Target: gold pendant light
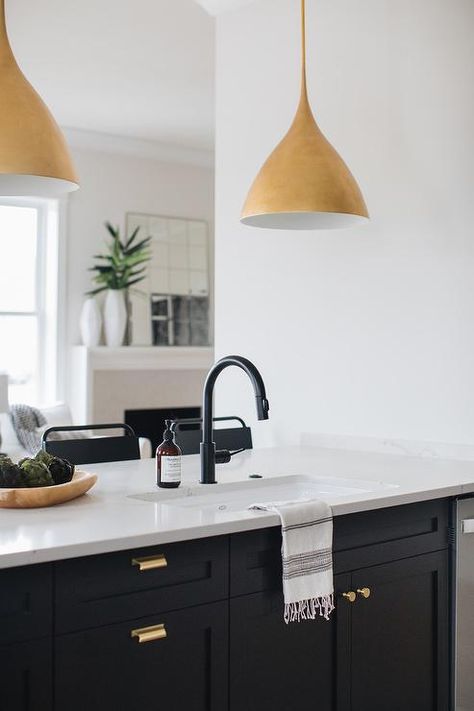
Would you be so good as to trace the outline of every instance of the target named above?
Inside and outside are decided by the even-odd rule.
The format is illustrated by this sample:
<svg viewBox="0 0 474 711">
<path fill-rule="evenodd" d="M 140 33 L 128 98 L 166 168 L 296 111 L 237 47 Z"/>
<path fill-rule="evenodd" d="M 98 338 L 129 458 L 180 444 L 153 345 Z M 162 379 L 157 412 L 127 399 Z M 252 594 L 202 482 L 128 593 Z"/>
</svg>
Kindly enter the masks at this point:
<svg viewBox="0 0 474 711">
<path fill-rule="evenodd" d="M 242 211 L 241 222 L 247 225 L 263 228 L 296 230 L 303 229 L 329 229 L 347 227 L 368 220 L 368 212 L 361 191 L 346 164 L 324 136 L 316 123 L 308 100 L 306 77 L 305 8 L 305 0 L 301 0 L 302 34 L 302 74 L 300 99 L 296 115 L 288 132 L 263 165 L 250 190 Z"/>
<path fill-rule="evenodd" d="M 0 196 L 55 196 L 78 189 L 78 181 L 64 137 L 47 107 L 18 67 L 8 40 L 5 16 L 5 0 L 0 0 Z"/>
</svg>

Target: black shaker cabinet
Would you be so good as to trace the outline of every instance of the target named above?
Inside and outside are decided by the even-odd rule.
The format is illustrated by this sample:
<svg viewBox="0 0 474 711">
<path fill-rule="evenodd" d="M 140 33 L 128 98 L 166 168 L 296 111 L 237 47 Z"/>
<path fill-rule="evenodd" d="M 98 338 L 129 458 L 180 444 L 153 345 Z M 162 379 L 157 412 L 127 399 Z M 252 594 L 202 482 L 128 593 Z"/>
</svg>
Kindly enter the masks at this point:
<svg viewBox="0 0 474 711">
<path fill-rule="evenodd" d="M 227 641 L 227 602 L 218 602 L 133 621 L 65 635 L 58 638 L 56 649 L 56 710 L 61 711 L 147 710 L 160 709 L 171 711 L 221 711 L 227 708 L 227 686 L 228 664 Z"/>
<path fill-rule="evenodd" d="M 447 551 L 440 551 L 352 572 L 348 588 L 357 594 L 354 604 L 338 596 L 338 647 L 337 656 L 338 670 L 337 711 L 401 711 L 447 711 L 449 707 L 449 668 Z"/>
<path fill-rule="evenodd" d="M 286 626 L 282 619 L 281 572 L 278 530 L 272 529 L 233 536 L 231 540 L 231 592 L 246 593 L 230 601 L 230 711 L 405 711 L 449 711 L 448 501 L 436 501 L 336 518 L 334 531 L 335 565 L 335 610 L 329 623 L 322 619 Z"/>
<path fill-rule="evenodd" d="M 0 570 L 0 711 L 50 711 L 53 707 L 53 648 L 52 631 L 53 609 L 53 573 L 51 565 L 38 565 L 27 567 Z"/>
<path fill-rule="evenodd" d="M 328 623 L 323 618 L 289 625 L 284 624 L 281 587 L 280 530 L 276 528 L 64 561 L 48 565 L 0 571 L 3 624 L 0 628 L 0 711 L 127 711 L 159 709 L 166 711 L 394 711 L 449 711 L 448 499 L 336 517 L 334 529 L 335 611 Z"/>
<path fill-rule="evenodd" d="M 17 643 L 0 647 L 0 710 L 5 711 L 49 711 L 53 708 L 52 667 L 52 639 L 43 639 Z"/>
<path fill-rule="evenodd" d="M 334 662 L 336 653 L 334 619 L 328 622 L 321 620 L 285 625 L 282 616 L 283 597 L 279 591 L 256 593 L 233 599 L 230 604 L 230 707 L 231 711 L 294 711 L 302 710 L 327 711 L 335 710 L 336 668 Z"/>
</svg>

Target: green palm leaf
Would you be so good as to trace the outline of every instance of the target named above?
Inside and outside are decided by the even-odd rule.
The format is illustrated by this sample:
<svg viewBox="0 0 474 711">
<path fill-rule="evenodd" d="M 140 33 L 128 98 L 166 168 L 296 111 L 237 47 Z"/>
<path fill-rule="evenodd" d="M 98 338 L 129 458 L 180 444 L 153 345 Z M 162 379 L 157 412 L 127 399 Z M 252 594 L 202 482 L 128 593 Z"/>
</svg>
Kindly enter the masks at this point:
<svg viewBox="0 0 474 711">
<path fill-rule="evenodd" d="M 141 227 L 137 226 L 130 237 L 129 237 L 124 246 L 124 251 L 125 251 L 131 246 L 139 232 L 140 228 Z"/>
<path fill-rule="evenodd" d="M 99 261 L 88 269 L 94 273 L 93 282 L 98 285 L 86 294 L 93 296 L 107 289 L 125 289 L 145 278 L 146 264 L 151 259 L 150 236 L 135 243 L 140 227 L 135 228 L 129 237 L 122 243 L 119 228 L 114 226 L 110 222 L 106 222 L 105 226 L 110 238 L 106 243 L 106 252 L 102 254 L 95 254 L 94 259 Z"/>
</svg>

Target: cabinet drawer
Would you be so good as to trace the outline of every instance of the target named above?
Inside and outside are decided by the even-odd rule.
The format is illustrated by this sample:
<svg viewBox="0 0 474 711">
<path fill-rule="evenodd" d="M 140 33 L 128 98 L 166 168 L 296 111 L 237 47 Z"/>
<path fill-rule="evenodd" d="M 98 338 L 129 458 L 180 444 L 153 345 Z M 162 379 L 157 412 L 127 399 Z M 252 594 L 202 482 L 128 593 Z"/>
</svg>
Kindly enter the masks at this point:
<svg viewBox="0 0 474 711">
<path fill-rule="evenodd" d="M 128 711 L 159 709 L 166 711 L 227 711 L 228 643 L 228 601 L 220 602 L 186 609 L 99 628 L 59 636 L 56 641 L 55 689 L 56 711 L 102 711 L 109 709 Z M 159 627 L 158 632 L 148 631 L 148 638 L 132 636 L 136 630 Z"/>
<path fill-rule="evenodd" d="M 363 512 L 334 518 L 334 573 L 346 572 L 354 569 L 440 550 L 448 546 L 449 503 L 445 499 Z M 230 584 L 230 595 L 235 596 L 281 587 L 281 531 L 279 527 L 236 534 L 231 537 L 230 554 L 231 567 Z"/>
<path fill-rule="evenodd" d="M 21 641 L 43 637 L 52 634 L 52 569 L 50 565 L 38 565 L 25 567 L 0 570 L 0 645 L 12 642 Z"/>
<path fill-rule="evenodd" d="M 447 499 L 436 500 L 358 513 L 336 518 L 334 530 L 335 566 L 336 572 L 343 572 L 377 564 L 387 561 L 401 559 L 448 548 L 449 518 L 449 503 Z"/>
<path fill-rule="evenodd" d="M 228 594 L 228 537 L 218 537 L 168 545 L 148 547 L 129 551 L 64 561 L 56 564 L 56 630 L 60 633 L 88 627 L 95 627 L 142 616 L 225 598 Z"/>
<path fill-rule="evenodd" d="M 230 551 L 230 593 L 232 597 L 265 590 L 281 589 L 282 582 L 281 537 L 281 529 L 278 527 L 236 534 L 231 536 Z"/>
</svg>

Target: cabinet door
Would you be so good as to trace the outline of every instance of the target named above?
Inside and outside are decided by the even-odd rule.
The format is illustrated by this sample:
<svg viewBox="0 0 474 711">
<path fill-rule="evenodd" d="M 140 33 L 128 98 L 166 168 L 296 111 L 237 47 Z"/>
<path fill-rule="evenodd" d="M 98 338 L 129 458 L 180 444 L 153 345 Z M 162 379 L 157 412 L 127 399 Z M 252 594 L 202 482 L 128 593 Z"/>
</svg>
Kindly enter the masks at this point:
<svg viewBox="0 0 474 711">
<path fill-rule="evenodd" d="M 52 707 L 52 642 L 48 639 L 43 639 L 0 647 L 0 708 L 4 711 L 51 711 Z"/>
<path fill-rule="evenodd" d="M 350 678 L 352 711 L 401 711 L 447 711 L 449 679 L 448 632 L 449 612 L 448 607 L 447 550 L 356 571 L 352 575 L 352 587 L 354 591 L 364 588 L 370 589 L 370 596 L 366 600 L 360 593 L 351 607 L 351 627 Z"/>
<path fill-rule="evenodd" d="M 283 617 L 283 598 L 281 592 L 267 591 L 232 599 L 230 605 L 230 711 L 329 711 L 333 710 L 335 685 L 334 681 L 335 615 L 327 622 L 323 617 L 313 621 L 285 624 Z"/>
<path fill-rule="evenodd" d="M 52 634 L 52 595 L 53 583 L 52 566 L 45 564 L 0 570 L 0 646 L 35 639 L 45 638 Z"/>
<path fill-rule="evenodd" d="M 164 711 L 227 711 L 228 650 L 227 645 L 228 617 L 228 602 L 219 602 L 163 614 L 158 617 L 137 620 L 61 636 L 56 639 L 56 711 L 103 711 L 108 708 L 123 711 L 151 711 L 157 709 Z M 138 636 L 131 636 L 134 630 L 158 626 L 164 626 L 156 638 L 140 642 Z"/>
</svg>

